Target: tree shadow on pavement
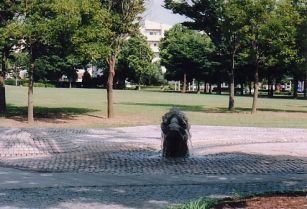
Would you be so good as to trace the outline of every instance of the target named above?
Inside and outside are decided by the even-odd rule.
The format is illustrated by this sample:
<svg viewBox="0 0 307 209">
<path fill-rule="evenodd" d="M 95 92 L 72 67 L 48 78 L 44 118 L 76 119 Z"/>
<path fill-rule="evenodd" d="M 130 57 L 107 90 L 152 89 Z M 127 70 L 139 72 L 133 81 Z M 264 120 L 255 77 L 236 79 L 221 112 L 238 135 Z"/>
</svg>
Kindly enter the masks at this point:
<svg viewBox="0 0 307 209">
<path fill-rule="evenodd" d="M 100 159 L 88 164 L 92 167 L 98 167 L 112 161 L 115 165 L 117 161 L 122 161 L 114 167 L 120 169 L 130 163 L 136 169 L 130 169 L 131 173 L 116 174 L 108 180 L 104 179 L 103 170 L 94 174 L 84 172 L 84 175 L 88 177 L 93 174 L 96 183 L 91 185 L 82 185 L 83 177 L 74 175 L 77 170 L 71 170 L 66 174 L 81 184 L 71 185 L 67 185 L 59 183 L 54 186 L 45 186 L 37 184 L 37 188 L 11 189 L 0 189 L 0 202 L 2 206 L 21 208 L 129 208 L 163 208 L 170 203 L 181 203 L 198 199 L 205 196 L 214 196 L 233 195 L 237 193 L 260 193 L 274 191 L 281 191 L 302 189 L 307 188 L 307 182 L 299 177 L 293 177 L 301 174 L 305 174 L 306 159 L 302 158 L 283 155 L 277 156 L 237 153 L 221 153 L 218 155 L 207 155 L 197 158 L 189 158 L 186 160 L 158 160 L 144 157 L 148 167 L 144 168 L 149 172 L 140 174 L 138 169 L 142 170 L 139 158 L 135 163 L 131 152 L 122 152 L 121 155 L 114 158 L 105 158 L 113 152 L 105 153 L 101 159 L 98 153 L 93 153 L 93 156 L 86 156 L 88 161 L 95 156 Z M 117 174 L 121 176 L 122 180 L 113 185 L 111 184 L 102 184 L 99 180 L 99 175 L 101 175 L 101 181 L 113 182 Z M 137 179 L 137 176 L 141 177 L 148 175 L 148 177 L 143 179 L 144 182 L 136 181 L 125 181 L 133 176 Z M 66 164 L 65 157 L 54 162 Z M 49 177 L 56 179 L 54 172 L 48 172 Z M 26 181 L 34 185 L 36 179 Z M 14 178 L 10 178 L 10 183 L 14 182 Z M 79 158 L 71 158 L 76 162 Z M 37 160 L 39 166 L 44 165 Z M 181 172 L 184 166 L 187 170 Z M 169 173 L 169 169 L 176 173 Z M 58 166 L 52 165 L 49 161 L 49 166 Z M 81 162 L 80 167 L 85 166 Z M 160 180 L 154 179 L 160 176 Z M 245 162 L 244 158 L 250 159 Z M 2 180 L 2 184 L 6 183 Z M 3 177 L 3 172 L 0 177 Z M 102 165 L 95 164 L 95 162 Z"/>
</svg>

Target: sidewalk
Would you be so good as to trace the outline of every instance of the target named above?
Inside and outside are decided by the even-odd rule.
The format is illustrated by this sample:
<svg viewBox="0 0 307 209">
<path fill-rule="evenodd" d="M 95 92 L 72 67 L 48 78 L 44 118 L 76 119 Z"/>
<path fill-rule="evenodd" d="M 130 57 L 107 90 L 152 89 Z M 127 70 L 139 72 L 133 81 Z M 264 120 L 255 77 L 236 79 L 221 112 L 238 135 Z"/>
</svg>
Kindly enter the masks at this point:
<svg viewBox="0 0 307 209">
<path fill-rule="evenodd" d="M 256 192 L 294 190 L 307 188 L 307 130 L 297 129 L 274 129 L 227 127 L 192 126 L 192 136 L 193 156 L 188 159 L 165 160 L 160 157 L 160 130 L 158 126 L 143 126 L 139 127 L 104 129 L 0 129 L 0 208 L 153 208 L 162 208 L 171 203 L 185 202 L 207 196 L 219 197 L 244 192 L 258 193 Z"/>
</svg>

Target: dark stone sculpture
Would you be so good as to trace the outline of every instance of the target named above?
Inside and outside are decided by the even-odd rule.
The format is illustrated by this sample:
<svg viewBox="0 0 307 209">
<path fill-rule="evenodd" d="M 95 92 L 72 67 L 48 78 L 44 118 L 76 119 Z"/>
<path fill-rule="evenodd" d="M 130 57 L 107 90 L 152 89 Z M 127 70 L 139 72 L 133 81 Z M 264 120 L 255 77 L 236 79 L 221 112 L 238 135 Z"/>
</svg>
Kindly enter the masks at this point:
<svg viewBox="0 0 307 209">
<path fill-rule="evenodd" d="M 169 112 L 165 114 L 162 118 L 161 128 L 162 132 L 162 156 L 165 157 L 188 157 L 189 155 L 188 140 L 189 140 L 191 136 L 189 131 L 190 129 L 190 125 L 187 118 L 185 114 L 176 108 L 172 108 Z"/>
</svg>

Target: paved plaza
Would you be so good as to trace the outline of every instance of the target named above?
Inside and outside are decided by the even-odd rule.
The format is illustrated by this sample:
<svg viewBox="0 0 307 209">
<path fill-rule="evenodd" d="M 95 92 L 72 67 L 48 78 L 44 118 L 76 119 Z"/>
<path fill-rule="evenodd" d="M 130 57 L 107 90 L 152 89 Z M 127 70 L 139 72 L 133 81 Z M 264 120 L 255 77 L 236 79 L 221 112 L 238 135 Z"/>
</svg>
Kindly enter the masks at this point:
<svg viewBox="0 0 307 209">
<path fill-rule="evenodd" d="M 181 203 L 207 196 L 214 197 L 222 197 L 240 193 L 250 193 L 307 189 L 307 130 L 299 129 L 282 129 L 200 126 L 194 125 L 191 130 L 192 139 L 189 145 L 191 150 L 191 157 L 180 159 L 161 159 L 161 132 L 159 126 L 145 126 L 125 128 L 93 129 L 27 129 L 23 128 L 5 129 L 0 129 L 0 208 L 153 208 L 164 208 L 167 204 Z"/>
</svg>

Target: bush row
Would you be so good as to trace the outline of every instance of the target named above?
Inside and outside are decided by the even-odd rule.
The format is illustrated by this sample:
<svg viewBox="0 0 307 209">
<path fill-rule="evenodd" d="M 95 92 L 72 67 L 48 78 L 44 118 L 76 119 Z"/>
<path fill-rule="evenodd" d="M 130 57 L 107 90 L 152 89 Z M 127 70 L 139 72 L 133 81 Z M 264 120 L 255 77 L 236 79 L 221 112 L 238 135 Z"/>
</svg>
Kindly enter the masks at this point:
<svg viewBox="0 0 307 209">
<path fill-rule="evenodd" d="M 43 87 L 54 88 L 55 86 L 54 84 L 42 82 L 35 82 L 34 85 L 34 87 Z M 29 81 L 27 80 L 18 80 L 18 85 L 21 86 L 28 87 Z M 14 85 L 15 87 L 16 83 L 16 80 L 14 79 L 6 79 L 5 82 L 6 85 Z"/>
</svg>

